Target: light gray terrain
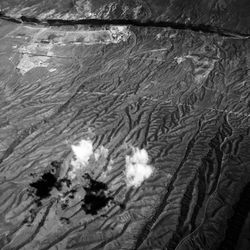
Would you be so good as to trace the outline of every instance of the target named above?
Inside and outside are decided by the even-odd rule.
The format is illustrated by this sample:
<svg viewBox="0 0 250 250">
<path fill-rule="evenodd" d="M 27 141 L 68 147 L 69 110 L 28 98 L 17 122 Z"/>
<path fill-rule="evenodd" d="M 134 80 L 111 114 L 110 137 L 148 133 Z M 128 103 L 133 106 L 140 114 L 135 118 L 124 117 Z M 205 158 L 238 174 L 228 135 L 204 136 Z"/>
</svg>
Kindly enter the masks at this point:
<svg viewBox="0 0 250 250">
<path fill-rule="evenodd" d="M 86 25 L 82 24 L 50 25 L 28 21 L 20 23 L 5 19 L 18 18 L 18 14 L 44 20 L 49 17 L 36 12 L 40 5 L 31 11 L 16 4 L 16 9 L 3 1 L 0 5 L 5 14 L 0 23 L 0 250 L 57 250 L 65 249 L 102 250 L 194 250 L 198 249 L 239 250 L 250 250 L 250 83 L 249 79 L 250 53 L 249 26 L 242 29 L 240 25 L 233 27 L 231 34 L 225 22 L 221 22 L 221 32 L 191 28 L 125 25 Z M 147 158 L 144 165 L 151 167 L 152 173 L 137 186 L 128 184 L 127 169 L 131 153 L 131 149 Z M 93 143 L 93 153 L 75 179 L 70 174 L 75 157 L 71 147 L 81 141 Z M 104 203 L 94 213 L 86 199 L 92 195 Z M 43 179 L 44 173 L 50 173 L 51 185 Z M 40 183 L 46 195 L 39 193 Z M 33 1 L 22 1 L 24 5 L 28 2 L 32 8 Z M 91 185 L 99 191 L 90 190 Z M 204 20 L 205 25 L 214 25 Z"/>
</svg>

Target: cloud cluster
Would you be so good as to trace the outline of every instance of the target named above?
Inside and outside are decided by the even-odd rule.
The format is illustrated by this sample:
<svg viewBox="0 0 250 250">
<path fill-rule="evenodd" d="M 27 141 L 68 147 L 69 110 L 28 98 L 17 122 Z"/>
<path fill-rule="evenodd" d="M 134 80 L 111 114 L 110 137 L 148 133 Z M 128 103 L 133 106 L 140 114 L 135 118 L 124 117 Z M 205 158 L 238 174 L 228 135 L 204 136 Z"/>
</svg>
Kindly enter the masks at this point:
<svg viewBox="0 0 250 250">
<path fill-rule="evenodd" d="M 126 182 L 128 187 L 139 187 L 145 179 L 149 178 L 153 174 L 154 169 L 149 163 L 149 158 L 148 154 L 146 150 L 132 147 L 132 154 L 125 156 L 126 168 L 125 167 Z M 102 161 L 106 159 L 108 155 L 108 150 L 102 146 L 95 150 L 93 149 L 93 145 L 91 140 L 87 139 L 88 140 L 82 140 L 77 144 L 71 146 L 74 157 L 71 161 L 72 168 L 68 174 L 71 179 L 77 178 L 78 173 L 83 170 L 84 171 L 87 166 L 89 162 L 95 161 L 98 165 Z"/>
<path fill-rule="evenodd" d="M 95 151 L 94 156 L 96 161 L 97 161 L 102 157 L 107 158 L 108 154 L 108 149 L 106 149 L 106 148 L 102 146 L 100 147 Z"/>
<path fill-rule="evenodd" d="M 127 185 L 130 186 L 139 187 L 145 179 L 149 178 L 153 172 L 153 167 L 148 164 L 149 160 L 149 159 L 146 149 L 132 148 L 133 151 L 131 156 L 127 155 L 125 161 L 126 159 L 126 168 L 125 172 L 127 180 Z"/>
<path fill-rule="evenodd" d="M 71 160 L 72 169 L 69 173 L 69 175 L 72 179 L 76 177 L 77 173 L 82 167 L 86 166 L 90 158 L 93 153 L 93 145 L 91 141 L 92 140 L 82 140 L 76 145 L 72 145 L 71 148 L 75 157 L 75 158 Z"/>
<path fill-rule="evenodd" d="M 89 140 L 81 140 L 78 145 L 72 145 L 71 147 L 74 154 L 77 160 L 81 162 L 84 166 L 87 163 L 90 157 L 93 153 L 93 146 L 91 141 Z"/>
</svg>

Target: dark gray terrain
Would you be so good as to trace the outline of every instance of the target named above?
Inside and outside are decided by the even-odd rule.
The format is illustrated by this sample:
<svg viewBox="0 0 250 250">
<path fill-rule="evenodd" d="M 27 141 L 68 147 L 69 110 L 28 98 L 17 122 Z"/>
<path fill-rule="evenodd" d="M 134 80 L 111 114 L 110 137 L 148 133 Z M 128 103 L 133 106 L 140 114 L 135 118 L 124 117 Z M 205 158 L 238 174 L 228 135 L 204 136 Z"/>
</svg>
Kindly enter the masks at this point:
<svg viewBox="0 0 250 250">
<path fill-rule="evenodd" d="M 250 11 L 250 0 L 173 1 L 153 0 L 122 1 L 100 0 L 42 0 L 0 0 L 0 31 L 0 250 L 62 250 L 66 249 L 99 250 L 250 250 L 250 245 Z"/>
</svg>

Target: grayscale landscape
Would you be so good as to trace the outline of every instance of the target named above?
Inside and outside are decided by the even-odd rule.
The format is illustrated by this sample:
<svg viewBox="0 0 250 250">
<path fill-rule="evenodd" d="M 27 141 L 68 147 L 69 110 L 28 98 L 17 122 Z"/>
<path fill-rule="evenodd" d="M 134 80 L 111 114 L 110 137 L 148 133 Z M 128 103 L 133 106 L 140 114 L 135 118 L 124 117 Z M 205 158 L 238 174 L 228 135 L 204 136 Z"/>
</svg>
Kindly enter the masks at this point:
<svg viewBox="0 0 250 250">
<path fill-rule="evenodd" d="M 86 250 L 250 250 L 250 4 L 249 0 L 133 0 L 0 0 L 0 250 L 63 250 L 67 249 Z"/>
</svg>

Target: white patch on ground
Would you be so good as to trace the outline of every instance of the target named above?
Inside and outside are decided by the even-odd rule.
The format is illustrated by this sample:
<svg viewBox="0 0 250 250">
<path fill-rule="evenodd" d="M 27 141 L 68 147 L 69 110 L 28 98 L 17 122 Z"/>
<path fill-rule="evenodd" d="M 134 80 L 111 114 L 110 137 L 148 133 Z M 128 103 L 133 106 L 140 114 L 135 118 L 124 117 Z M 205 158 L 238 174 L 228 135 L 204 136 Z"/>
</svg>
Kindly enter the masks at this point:
<svg viewBox="0 0 250 250">
<path fill-rule="evenodd" d="M 182 56 L 180 57 L 176 57 L 174 58 L 177 62 L 179 64 L 185 61 L 186 59 L 185 55 L 184 57 Z"/>
<path fill-rule="evenodd" d="M 49 69 L 49 72 L 53 72 L 57 70 L 56 68 L 53 68 Z"/>
<path fill-rule="evenodd" d="M 193 60 L 192 61 L 195 66 L 195 68 L 193 72 L 194 74 L 194 79 L 197 84 L 199 84 L 203 82 L 208 76 L 213 69 L 214 67 L 214 65 L 217 60 L 216 59 L 210 60 L 212 59 L 205 59 L 207 58 L 201 59 L 200 57 L 191 55 L 184 55 L 186 56 L 176 57 L 174 58 L 177 62 L 179 64 L 183 62 L 187 59 Z"/>
<path fill-rule="evenodd" d="M 147 179 L 152 175 L 153 171 L 153 167 L 148 164 L 149 160 L 148 152 L 144 149 L 134 148 L 132 148 L 133 152 L 131 156 L 127 155 L 125 159 L 126 161 L 126 170 L 125 170 L 127 185 L 130 186 L 139 187 L 145 179 Z"/>
<path fill-rule="evenodd" d="M 19 63 L 17 66 L 17 68 L 21 71 L 19 72 L 23 75 L 27 72 L 34 68 L 39 67 L 46 67 L 50 64 L 46 62 L 48 59 L 47 57 L 39 56 L 35 56 L 31 57 L 30 55 L 26 54 L 24 54 Z"/>
<path fill-rule="evenodd" d="M 60 36 L 60 40 L 56 42 L 58 43 L 67 45 L 68 44 L 89 45 L 99 44 L 103 44 L 118 43 L 127 41 L 127 40 L 131 34 L 127 26 L 110 26 L 108 29 L 94 30 L 70 31 L 66 32 Z M 57 34 L 60 35 L 59 31 Z"/>
<path fill-rule="evenodd" d="M 39 67 L 48 67 L 49 63 L 48 61 L 53 54 L 52 49 L 53 45 L 51 44 L 44 44 L 37 42 L 38 37 L 44 32 L 47 30 L 46 28 L 44 29 L 40 29 L 34 30 L 34 36 L 32 40 L 26 45 L 21 46 L 18 50 L 18 51 L 22 56 L 19 63 L 17 67 L 22 75 L 34 68 Z"/>
<path fill-rule="evenodd" d="M 162 36 L 161 32 L 160 34 L 159 32 L 156 36 L 156 40 L 159 40 Z"/>
<path fill-rule="evenodd" d="M 194 72 L 193 72 L 195 77 L 194 78 L 197 84 L 199 84 L 203 82 L 208 76 L 213 69 L 214 67 L 214 65 L 217 60 L 215 59 L 211 59 L 203 58 L 201 59 L 200 57 L 191 55 L 187 55 L 186 58 L 188 58 L 192 60 L 195 66 Z"/>
<path fill-rule="evenodd" d="M 26 26 L 21 28 L 25 36 L 18 37 L 19 30 L 16 31 L 11 35 L 16 38 L 22 39 L 26 38 L 30 40 L 18 49 L 18 53 L 22 56 L 17 67 L 20 71 L 22 75 L 34 68 L 39 67 L 48 67 L 50 63 L 52 58 L 55 56 L 54 52 L 58 48 L 62 46 L 73 45 L 84 45 L 105 44 L 125 42 L 130 37 L 131 33 L 127 26 L 111 26 L 107 28 L 98 30 L 76 30 L 72 31 L 62 30 L 54 28 L 37 28 Z M 49 39 L 49 37 L 54 35 L 54 39 Z"/>
<path fill-rule="evenodd" d="M 131 33 L 128 28 L 127 26 L 111 26 L 109 31 L 111 35 L 111 38 L 112 36 L 111 42 L 116 43 L 118 43 L 122 41 L 125 42 L 130 37 Z"/>
</svg>

